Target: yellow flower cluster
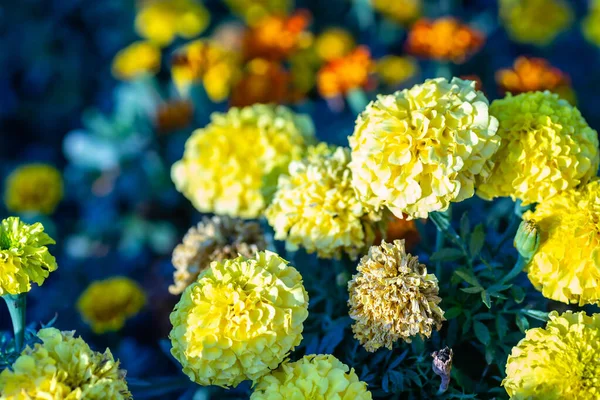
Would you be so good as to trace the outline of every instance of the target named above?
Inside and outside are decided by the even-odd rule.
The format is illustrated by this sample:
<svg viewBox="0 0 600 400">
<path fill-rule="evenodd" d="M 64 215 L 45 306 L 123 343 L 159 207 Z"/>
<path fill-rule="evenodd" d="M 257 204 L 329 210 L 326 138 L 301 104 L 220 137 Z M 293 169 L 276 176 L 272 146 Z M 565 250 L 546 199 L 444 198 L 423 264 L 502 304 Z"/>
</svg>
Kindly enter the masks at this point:
<svg viewBox="0 0 600 400">
<path fill-rule="evenodd" d="M 38 212 L 44 214 L 51 214 L 63 197 L 63 183 L 61 173 L 53 166 L 46 164 L 35 164 L 27 164 L 17 168 L 7 177 L 5 185 L 5 203 L 8 210 L 14 212 Z"/>
<path fill-rule="evenodd" d="M 255 400 L 277 400 L 288 399 L 293 400 L 300 399 L 323 400 L 335 399 L 344 400 L 372 400 L 372 395 L 367 389 L 367 384 L 359 380 L 355 372 L 332 355 L 308 355 L 295 362 L 285 362 L 276 370 L 258 380 L 250 399 Z"/>
<path fill-rule="evenodd" d="M 349 139 L 352 152 L 351 168 L 353 184 L 361 200 L 376 210 L 386 206 L 400 219 L 405 213 L 410 218 L 426 218 L 429 212 L 446 210 L 452 202 L 461 201 L 473 196 L 476 180 L 486 180 L 493 165 L 491 159 L 500 145 L 500 139 L 496 134 L 498 122 L 488 111 L 488 101 L 484 95 L 475 89 L 475 82 L 453 78 L 450 82 L 443 78 L 437 78 L 390 95 L 380 96 L 358 117 L 354 133 Z"/>
<path fill-rule="evenodd" d="M 91 325 L 92 329 L 95 333 L 100 334 L 109 331 L 118 331 L 124 326 L 126 319 L 135 316 L 146 303 L 146 296 L 142 288 L 134 281 L 125 277 L 112 277 L 101 281 L 96 281 L 89 285 L 81 295 L 77 303 L 77 306 L 84 320 Z"/>
<path fill-rule="evenodd" d="M 308 295 L 303 285 L 301 274 L 276 254 L 267 251 L 260 252 L 253 258 L 239 257 L 235 259 L 212 263 L 210 268 L 200 275 L 197 281 L 186 289 L 170 317 L 173 328 L 170 334 L 172 345 L 171 352 L 183 367 L 183 372 L 200 385 L 236 386 L 246 379 L 256 380 L 278 366 L 302 339 L 303 323 L 308 315 Z"/>
<path fill-rule="evenodd" d="M 511 38 L 517 42 L 542 46 L 550 44 L 559 34 L 570 26 L 574 18 L 573 13 L 568 1 L 562 0 L 499 0 L 499 16 Z"/>
<path fill-rule="evenodd" d="M 524 205 L 542 201 L 587 181 L 597 173 L 599 161 L 597 132 L 589 127 L 577 108 L 555 94 L 546 91 L 524 93 L 517 96 L 508 95 L 503 99 L 495 100 L 490 107 L 492 113 L 500 122 L 499 135 L 502 139 L 501 147 L 494 158 L 495 164 L 489 179 L 478 187 L 478 196 L 488 200 L 501 196 L 510 196 L 514 199 L 521 199 Z"/>
<path fill-rule="evenodd" d="M 362 258 L 357 268 L 358 272 L 348 284 L 350 316 L 355 321 L 352 327 L 354 335 L 369 352 L 373 352 L 382 347 L 392 349 L 393 343 L 400 339 L 410 343 L 413 336 L 429 337 L 434 329 L 439 330 L 444 320 L 444 313 L 439 306 L 441 299 L 438 295 L 439 290 L 437 278 L 432 274 L 428 274 L 426 266 L 419 263 L 418 258 L 405 252 L 404 240 L 397 240 L 392 243 L 382 242 L 380 246 L 372 246 L 368 254 Z"/>
<path fill-rule="evenodd" d="M 150 42 L 144 41 L 139 41 L 131 44 L 117 53 L 114 58 L 112 64 L 112 73 L 115 78 L 122 80 L 131 80 L 146 75 L 154 75 L 160 70 L 161 60 L 161 53 L 159 47 Z"/>
<path fill-rule="evenodd" d="M 387 17 L 393 20 L 403 24 L 412 22 L 421 15 L 422 4 L 422 0 L 372 0 L 372 7 Z"/>
<path fill-rule="evenodd" d="M 587 15 L 584 19 L 582 23 L 582 30 L 585 37 L 589 42 L 599 47 L 600 47 L 600 0 L 592 0 L 589 11 Z"/>
<path fill-rule="evenodd" d="M 109 349 L 102 353 L 93 351 L 83 339 L 74 337 L 74 332 L 62 332 L 54 328 L 46 328 L 40 330 L 37 335 L 42 343 L 37 343 L 32 347 L 27 347 L 10 368 L 5 369 L 0 375 L 0 399 L 5 400 L 45 399 L 60 400 L 100 400 L 111 399 L 116 400 L 132 398 L 125 380 L 125 371 L 119 369 L 119 362 L 115 361 Z"/>
<path fill-rule="evenodd" d="M 315 51 L 320 59 L 327 61 L 344 57 L 352 51 L 356 45 L 353 37 L 351 33 L 344 29 L 334 27 L 326 30 L 317 36 L 314 45 Z"/>
<path fill-rule="evenodd" d="M 415 76 L 419 70 L 418 63 L 413 58 L 400 56 L 388 55 L 376 61 L 376 67 L 375 67 L 377 75 L 381 81 L 390 86 L 397 86 Z"/>
<path fill-rule="evenodd" d="M 522 218 L 535 221 L 540 235 L 540 246 L 526 268 L 529 277 L 534 286 L 547 298 L 567 303 L 576 303 L 581 305 L 600 302 L 600 180 L 595 179 L 580 189 L 569 190 L 539 204 L 534 212 L 528 211 Z"/>
<path fill-rule="evenodd" d="M 598 399 L 600 395 L 600 359 L 597 355 L 600 351 L 600 314 L 595 314 L 591 317 L 582 312 L 575 313 L 568 311 L 560 315 L 553 311 L 545 328 L 537 328 L 528 330 L 525 337 L 513 348 L 506 365 L 506 377 L 502 383 L 511 399 L 519 400 L 532 399 L 557 400 L 565 399 L 592 400 Z"/>
<path fill-rule="evenodd" d="M 209 23 L 210 15 L 203 5 L 199 1 L 193 0 L 149 0 L 140 2 L 142 5 L 137 14 L 135 22 L 137 32 L 141 36 L 162 47 L 167 46 L 178 36 L 188 39 L 194 38 L 204 31 Z"/>
<path fill-rule="evenodd" d="M 7 294 L 14 295 L 30 291 L 32 281 L 41 286 L 50 273 L 57 269 L 56 259 L 48 252 L 47 245 L 55 244 L 54 240 L 44 232 L 44 227 L 40 222 L 30 225 L 23 223 L 18 217 L 10 217 L 0 222 L 0 296 Z"/>
<path fill-rule="evenodd" d="M 275 239 L 286 240 L 287 250 L 296 251 L 300 245 L 310 253 L 316 252 L 320 258 L 340 258 L 343 251 L 354 259 L 368 246 L 373 243 L 375 237 L 374 226 L 375 220 L 381 220 L 380 216 L 368 214 L 357 198 L 351 184 L 351 173 L 348 167 L 351 152 L 346 148 L 330 146 L 322 143 L 309 149 L 305 160 L 292 162 L 289 167 L 289 176 L 283 175 L 279 178 L 278 189 L 271 204 L 267 209 L 265 214 L 269 223 L 275 229 Z"/>
<path fill-rule="evenodd" d="M 301 158 L 307 145 L 314 141 L 313 125 L 308 116 L 294 114 L 291 110 L 281 106 L 255 105 L 239 109 L 231 108 L 226 114 L 212 113 L 210 125 L 195 131 L 186 143 L 183 159 L 174 164 L 172 168 L 172 178 L 178 190 L 191 200 L 195 207 L 200 211 L 245 218 L 254 218 L 259 216 L 267 205 L 276 187 L 278 176 L 286 170 L 290 161 Z"/>
</svg>

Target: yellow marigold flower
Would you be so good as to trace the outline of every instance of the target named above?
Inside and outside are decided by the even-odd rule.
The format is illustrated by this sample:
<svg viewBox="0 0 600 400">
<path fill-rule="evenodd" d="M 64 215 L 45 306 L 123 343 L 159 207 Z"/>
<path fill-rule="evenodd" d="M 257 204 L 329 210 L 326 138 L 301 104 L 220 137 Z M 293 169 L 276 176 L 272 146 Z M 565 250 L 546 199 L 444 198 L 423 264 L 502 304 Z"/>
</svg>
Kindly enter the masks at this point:
<svg viewBox="0 0 600 400">
<path fill-rule="evenodd" d="M 390 55 L 391 56 L 386 56 L 376 61 L 376 67 L 375 69 L 378 77 L 388 86 L 397 86 L 406 81 L 414 77 L 418 73 L 419 69 L 417 62 L 412 57 L 406 57 Z"/>
<path fill-rule="evenodd" d="M 525 213 L 523 219 L 535 221 L 540 237 L 540 246 L 526 267 L 531 282 L 545 297 L 566 303 L 576 303 L 580 305 L 600 303 L 600 224 L 600 181 L 595 179 L 583 187 L 563 192 L 537 205 L 536 210 Z"/>
<path fill-rule="evenodd" d="M 293 0 L 223 0 L 228 5 L 232 12 L 240 16 L 251 26 L 257 25 L 260 21 L 269 16 L 278 15 L 287 15 L 293 7 Z"/>
<path fill-rule="evenodd" d="M 51 165 L 34 163 L 21 166 L 16 169 L 7 177 L 5 185 L 5 205 L 8 210 L 16 213 L 37 212 L 44 214 L 51 214 L 62 199 L 63 197 L 63 181 L 60 171 Z"/>
<path fill-rule="evenodd" d="M 589 11 L 587 15 L 584 19 L 582 23 L 582 30 L 585 37 L 589 42 L 599 47 L 600 47 L 600 0 L 592 0 Z"/>
<path fill-rule="evenodd" d="M 209 98 L 215 102 L 223 101 L 229 95 L 232 85 L 239 79 L 240 59 L 237 54 L 218 45 L 216 42 L 200 39 L 189 43 L 176 51 L 171 62 L 171 70 L 173 81 L 180 92 L 185 96 L 193 84 L 201 82 Z"/>
<path fill-rule="evenodd" d="M 351 33 L 342 28 L 333 27 L 335 28 L 329 28 L 317 36 L 315 43 L 315 50 L 317 54 L 322 60 L 329 61 L 343 57 L 350 53 L 355 46 L 355 41 Z"/>
<path fill-rule="evenodd" d="M 170 334 L 172 345 L 171 352 L 182 365 L 184 373 L 200 385 L 236 386 L 246 379 L 255 380 L 275 369 L 302 340 L 303 323 L 308 315 L 308 295 L 302 283 L 302 275 L 274 252 L 259 252 L 254 258 L 239 257 L 235 259 L 212 263 L 210 268 L 200 275 L 197 281 L 186 289 L 170 317 L 173 328 Z"/>
<path fill-rule="evenodd" d="M 517 96 L 508 95 L 503 99 L 495 100 L 489 110 L 501 122 L 498 133 L 502 140 L 501 146 L 494 158 L 495 164 L 489 179 L 478 186 L 478 196 L 488 200 L 501 196 L 510 196 L 514 199 L 521 199 L 524 205 L 542 201 L 587 181 L 596 174 L 599 162 L 597 133 L 588 126 L 578 109 L 556 95 L 547 91 L 523 93 Z"/>
<path fill-rule="evenodd" d="M 570 26 L 574 18 L 573 13 L 568 1 L 562 0 L 499 0 L 499 16 L 503 23 L 510 37 L 517 42 L 542 46 L 550 44 L 559 34 Z"/>
<path fill-rule="evenodd" d="M 378 96 L 357 119 L 354 133 L 349 139 L 352 152 L 351 170 L 354 187 L 363 202 L 376 209 L 386 206 L 400 219 L 405 214 L 410 218 L 426 218 L 429 212 L 446 210 L 451 202 L 458 202 L 473 196 L 476 178 L 487 178 L 493 165 L 491 158 L 500 145 L 500 139 L 496 134 L 498 122 L 488 111 L 488 101 L 482 93 L 474 89 L 476 83 L 455 78 L 450 82 L 443 78 L 437 78 L 390 95 Z"/>
<path fill-rule="evenodd" d="M 173 252 L 172 262 L 176 269 L 174 273 L 174 284 L 169 287 L 170 294 L 179 294 L 196 279 L 201 272 L 208 268 L 213 261 L 223 261 L 227 259 L 232 259 L 240 255 L 247 257 L 252 257 L 257 253 L 266 249 L 266 242 L 262 229 L 258 223 L 232 219 L 227 217 L 214 216 L 210 218 L 206 217 L 199 223 L 188 230 L 181 244 L 177 245 Z"/>
<path fill-rule="evenodd" d="M 283 174 L 279 179 L 277 191 L 271 204 L 267 209 L 265 214 L 269 223 L 275 229 L 275 239 L 286 241 L 286 247 L 293 252 L 302 246 L 310 253 L 316 252 L 320 258 L 340 258 L 344 252 L 354 259 L 368 246 L 373 243 L 375 237 L 374 220 L 381 220 L 381 215 L 370 215 L 360 203 L 351 184 L 351 173 L 348 167 L 351 152 L 346 148 L 330 146 L 323 143 L 309 149 L 307 159 L 292 162 L 289 167 L 289 176 Z"/>
<path fill-rule="evenodd" d="M 132 80 L 145 75 L 154 75 L 160 70 L 161 60 L 161 53 L 159 48 L 150 42 L 143 41 L 139 41 L 131 44 L 117 53 L 114 58 L 112 64 L 112 74 L 116 79 L 125 80 Z"/>
<path fill-rule="evenodd" d="M 589 316 L 584 312 L 567 311 L 560 315 L 554 311 L 549 314 L 549 320 L 545 328 L 537 328 L 528 330 L 525 337 L 513 348 L 506 365 L 506 377 L 502 383 L 511 399 L 519 400 L 532 399 L 557 400 L 565 399 L 594 400 L 600 396 L 600 359 L 598 355 L 600 348 L 600 313 Z"/>
<path fill-rule="evenodd" d="M 391 350 L 394 342 L 400 339 L 410 343 L 413 336 L 430 337 L 433 329 L 440 330 L 444 313 L 439 306 L 441 299 L 438 295 L 439 290 L 437 278 L 432 274 L 428 274 L 426 266 L 419 263 L 418 258 L 405 252 L 404 240 L 397 240 L 392 243 L 382 242 L 380 246 L 372 246 L 368 254 L 362 258 L 357 268 L 358 272 L 348 284 L 350 316 L 355 321 L 352 327 L 355 336 L 368 352 L 373 352 L 384 346 Z"/>
<path fill-rule="evenodd" d="M 109 349 L 102 353 L 93 351 L 80 337 L 74 338 L 74 332 L 60 331 L 54 328 L 46 328 L 40 330 L 37 335 L 42 343 L 36 343 L 32 348 L 27 346 L 11 367 L 4 370 L 0 374 L 0 398 L 5 400 L 45 399 L 62 400 L 99 400 L 112 399 L 116 400 L 132 398 L 125 380 L 125 371 L 119 369 L 119 361 L 115 361 Z"/>
<path fill-rule="evenodd" d="M 226 114 L 212 113 L 211 121 L 205 128 L 196 130 L 187 141 L 183 158 L 172 166 L 172 178 L 178 190 L 191 200 L 195 207 L 200 211 L 245 218 L 257 218 L 268 204 L 277 183 L 277 177 L 286 170 L 290 161 L 301 158 L 307 145 L 313 141 L 314 131 L 312 123 L 308 116 L 294 114 L 290 109 L 280 106 L 255 105 L 243 108 L 232 108 Z"/>
<path fill-rule="evenodd" d="M 371 0 L 372 7 L 388 18 L 403 24 L 409 23 L 420 17 L 422 10 L 422 0 Z"/>
<path fill-rule="evenodd" d="M 91 325 L 93 331 L 98 334 L 101 334 L 108 331 L 119 331 L 124 325 L 126 320 L 136 315 L 146 303 L 146 297 L 145 293 L 138 283 L 126 277 L 112 277 L 107 279 L 91 283 L 80 296 L 77 303 L 77 307 L 84 320 Z"/>
<path fill-rule="evenodd" d="M 0 296 L 7 294 L 14 295 L 31 291 L 31 281 L 41 286 L 50 273 L 57 269 L 56 259 L 49 253 L 47 246 L 56 242 L 44 232 L 44 227 L 40 222 L 30 225 L 23 223 L 18 217 L 10 217 L 1 221 L 0 226 Z"/>
<path fill-rule="evenodd" d="M 485 40 L 483 34 L 467 25 L 461 23 L 457 19 L 450 17 L 444 17 L 433 21 L 426 19 L 421 19 L 414 24 L 409 32 L 406 44 L 407 52 L 416 56 L 441 60 L 447 60 L 457 63 L 462 63 L 471 55 L 479 50 L 483 45 Z"/>
<path fill-rule="evenodd" d="M 323 400 L 328 399 L 351 400 L 371 400 L 373 395 L 368 391 L 366 382 L 360 381 L 353 368 L 351 369 L 332 355 L 308 355 L 295 362 L 286 361 L 276 370 L 258 380 L 250 399 L 255 400 L 298 399 L 306 399 Z"/>
<path fill-rule="evenodd" d="M 317 82 L 317 88 L 321 96 L 328 98 L 335 97 L 346 94 L 352 90 L 363 88 L 368 85 L 370 75 L 373 69 L 374 65 L 368 48 L 364 46 L 359 46 L 347 55 L 341 58 L 331 60 L 318 71 Z"/>
<path fill-rule="evenodd" d="M 162 47 L 167 46 L 178 36 L 188 39 L 194 38 L 203 32 L 207 28 L 210 19 L 210 15 L 203 5 L 199 2 L 195 0 L 150 0 L 141 2 L 142 6 L 138 12 L 135 21 L 136 30 L 140 36 L 149 40 Z"/>
</svg>

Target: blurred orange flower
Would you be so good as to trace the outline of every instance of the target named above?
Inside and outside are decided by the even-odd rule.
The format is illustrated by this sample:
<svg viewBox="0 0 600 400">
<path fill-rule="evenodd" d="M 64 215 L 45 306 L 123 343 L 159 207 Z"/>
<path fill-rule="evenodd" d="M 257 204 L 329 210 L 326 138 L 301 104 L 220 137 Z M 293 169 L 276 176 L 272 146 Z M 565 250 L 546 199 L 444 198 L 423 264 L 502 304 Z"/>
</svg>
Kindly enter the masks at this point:
<svg viewBox="0 0 600 400">
<path fill-rule="evenodd" d="M 395 240 L 404 239 L 406 251 L 409 252 L 413 250 L 421 241 L 421 237 L 415 223 L 415 220 L 400 219 L 392 216 L 392 220 L 387 224 L 385 240 L 388 242 L 392 242 Z M 378 233 L 375 240 L 374 245 L 380 245 L 383 238 Z"/>
<path fill-rule="evenodd" d="M 269 103 L 281 104 L 286 103 L 289 99 L 289 90 L 290 78 L 289 74 L 280 63 L 259 58 L 248 61 L 240 81 L 233 87 L 231 98 L 231 105 L 237 107 L 243 107 L 258 103 L 268 104 Z"/>
<path fill-rule="evenodd" d="M 407 51 L 416 56 L 446 61 L 451 61 L 455 63 L 462 63 L 471 55 L 481 48 L 485 40 L 483 34 L 478 31 L 473 29 L 454 18 L 450 17 L 444 17 L 433 21 L 426 19 L 421 19 L 416 22 L 411 29 L 408 35 L 406 46 Z"/>
<path fill-rule="evenodd" d="M 162 134 L 172 132 L 186 127 L 191 123 L 193 115 L 193 105 L 191 101 L 187 100 L 173 100 L 160 104 L 156 110 L 154 121 L 155 125 L 157 131 Z"/>
<path fill-rule="evenodd" d="M 299 48 L 308 45 L 312 40 L 311 34 L 305 30 L 310 21 L 310 14 L 304 10 L 298 10 L 289 17 L 279 16 L 269 16 L 263 19 L 253 27 L 247 29 L 244 39 L 244 53 L 246 59 L 261 58 L 276 61 L 280 61 L 288 57 Z"/>
<path fill-rule="evenodd" d="M 333 60 L 324 65 L 319 71 L 317 77 L 317 87 L 320 94 L 325 98 L 329 98 L 347 94 L 351 90 L 368 86 L 370 74 L 374 67 L 374 63 L 371 57 L 369 49 L 364 46 L 359 46 L 346 56 Z"/>
</svg>

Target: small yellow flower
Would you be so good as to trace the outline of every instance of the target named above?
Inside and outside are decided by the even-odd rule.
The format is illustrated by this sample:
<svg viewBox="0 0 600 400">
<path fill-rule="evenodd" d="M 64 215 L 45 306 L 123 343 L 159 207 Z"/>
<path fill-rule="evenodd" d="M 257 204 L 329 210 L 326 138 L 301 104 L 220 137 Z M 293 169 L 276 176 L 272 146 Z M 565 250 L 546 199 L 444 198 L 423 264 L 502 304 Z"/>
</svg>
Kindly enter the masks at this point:
<svg viewBox="0 0 600 400">
<path fill-rule="evenodd" d="M 588 14 L 584 19 L 582 23 L 582 30 L 585 37 L 589 42 L 599 47 L 600 47 L 600 0 L 592 0 L 591 3 Z"/>
<path fill-rule="evenodd" d="M 488 101 L 482 93 L 475 90 L 475 82 L 453 78 L 450 82 L 443 78 L 437 78 L 393 94 L 378 96 L 357 119 L 354 133 L 349 139 L 352 155 L 351 167 L 353 184 L 362 202 L 377 210 L 386 206 L 399 218 L 426 218 L 429 212 L 446 210 L 451 202 L 458 202 L 473 196 L 476 179 L 487 178 L 493 165 L 491 159 L 501 143 L 497 133 L 498 121 L 488 113 Z"/>
<path fill-rule="evenodd" d="M 5 400 L 45 399 L 60 400 L 123 400 L 132 398 L 125 380 L 125 371 L 119 368 L 119 361 L 115 361 L 109 349 L 102 353 L 93 351 L 83 339 L 74 337 L 74 332 L 60 331 L 54 328 L 46 328 L 40 330 L 37 335 L 41 342 L 36 344 L 32 347 L 27 346 L 11 367 L 4 370 L 0 374 L 0 399 Z"/>
<path fill-rule="evenodd" d="M 528 330 L 525 337 L 513 348 L 506 365 L 506 377 L 502 383 L 511 399 L 519 400 L 532 399 L 555 400 L 571 399 L 584 400 L 597 400 L 600 394 L 600 359 L 598 355 L 600 351 L 600 313 L 589 316 L 584 312 L 567 311 L 561 315 L 553 311 L 545 328 L 537 328 Z"/>
<path fill-rule="evenodd" d="M 249 399 L 254 400 L 297 399 L 306 399 L 323 400 L 328 399 L 351 400 L 372 400 L 372 395 L 367 389 L 367 384 L 359 380 L 355 372 L 332 355 L 308 355 L 295 362 L 286 361 L 276 370 L 258 380 L 255 384 L 254 391 Z"/>
<path fill-rule="evenodd" d="M 55 167 L 47 164 L 26 164 L 16 169 L 7 177 L 5 187 L 5 203 L 8 210 L 16 213 L 35 212 L 46 214 L 51 214 L 63 197 L 63 182 L 61 174 Z"/>
<path fill-rule="evenodd" d="M 154 75 L 160 70 L 161 58 L 160 49 L 152 43 L 144 41 L 139 41 L 131 44 L 117 53 L 114 58 L 112 64 L 112 73 L 115 78 L 122 80 L 131 80 L 146 75 Z"/>
<path fill-rule="evenodd" d="M 392 243 L 382 242 L 380 246 L 372 246 L 368 254 L 362 258 L 357 268 L 358 272 L 348 284 L 349 295 L 350 317 L 355 320 L 352 328 L 354 335 L 370 353 L 384 346 L 391 350 L 394 342 L 400 339 L 410 343 L 413 336 L 429 337 L 434 329 L 439 330 L 444 320 L 444 313 L 439 306 L 441 299 L 438 295 L 439 290 L 437 278 L 432 274 L 428 274 L 426 266 L 419 263 L 418 258 L 406 253 L 403 240 L 397 240 Z"/>
<path fill-rule="evenodd" d="M 90 284 L 80 296 L 77 303 L 77 307 L 84 320 L 91 325 L 92 329 L 95 333 L 100 334 L 109 331 L 119 331 L 124 325 L 126 320 L 136 315 L 146 303 L 146 296 L 142 288 L 134 281 L 125 277 L 113 277 L 100 281 L 96 281 Z"/>
<path fill-rule="evenodd" d="M 422 0 L 371 0 L 372 7 L 390 19 L 402 24 L 406 24 L 412 22 L 420 16 L 422 11 Z"/>
<path fill-rule="evenodd" d="M 260 252 L 253 258 L 239 257 L 235 259 L 212 263 L 210 268 L 200 275 L 198 279 L 186 289 L 170 317 L 173 328 L 170 334 L 173 356 L 183 365 L 183 371 L 192 380 L 201 385 L 235 386 L 247 379 L 255 380 L 275 369 L 302 340 L 303 323 L 308 315 L 308 295 L 302 283 L 302 276 L 283 259 L 273 252 Z"/>
<path fill-rule="evenodd" d="M 329 28 L 317 36 L 314 46 L 316 53 L 322 60 L 329 61 L 343 57 L 349 54 L 355 46 L 356 44 L 354 39 L 350 32 L 342 28 Z"/>
<path fill-rule="evenodd" d="M 574 19 L 573 12 L 568 1 L 562 0 L 499 0 L 499 15 L 510 37 L 517 42 L 542 46 L 550 44 L 558 35 L 569 27 Z"/>
<path fill-rule="evenodd" d="M 508 95 L 503 99 L 495 100 L 490 107 L 491 113 L 499 120 L 500 126 L 498 133 L 502 140 L 500 148 L 494 157 L 495 164 L 488 180 L 479 185 L 477 194 L 488 201 L 496 197 L 507 196 L 522 200 L 524 205 L 543 201 L 563 191 L 573 188 L 595 176 L 600 160 L 598 149 L 598 139 L 596 131 L 590 128 L 578 109 L 556 95 L 547 91 L 523 93 L 517 96 Z"/>
<path fill-rule="evenodd" d="M 308 116 L 295 114 L 290 110 L 281 106 L 254 105 L 246 108 L 231 108 L 226 114 L 212 113 L 211 121 L 205 128 L 196 130 L 187 141 L 183 159 L 174 164 L 171 172 L 176 188 L 188 198 L 199 211 L 244 218 L 255 218 L 261 215 L 268 204 L 277 184 L 277 177 L 286 170 L 290 161 L 301 158 L 306 148 L 313 140 L 313 125 Z"/>
<path fill-rule="evenodd" d="M 14 295 L 31 291 L 31 281 L 41 286 L 50 273 L 57 269 L 56 259 L 49 253 L 47 246 L 56 242 L 44 232 L 44 227 L 40 222 L 30 225 L 23 223 L 18 217 L 10 217 L 0 222 L 0 296 L 7 294 Z"/>
<path fill-rule="evenodd" d="M 378 77 L 388 86 L 397 86 L 413 77 L 418 73 L 419 69 L 417 62 L 413 59 L 414 58 L 390 55 L 382 58 L 376 61 L 376 72 Z"/>
<path fill-rule="evenodd" d="M 143 2 L 137 14 L 135 22 L 136 29 L 139 35 L 162 47 L 167 46 L 178 36 L 188 39 L 196 37 L 206 29 L 209 23 L 210 15 L 203 5 L 199 2 L 195 0 L 149 0 Z"/>
<path fill-rule="evenodd" d="M 234 13 L 240 16 L 251 26 L 257 25 L 260 21 L 269 16 L 279 15 L 280 16 L 287 15 L 293 8 L 293 0 L 223 0 L 231 10 Z"/>
</svg>

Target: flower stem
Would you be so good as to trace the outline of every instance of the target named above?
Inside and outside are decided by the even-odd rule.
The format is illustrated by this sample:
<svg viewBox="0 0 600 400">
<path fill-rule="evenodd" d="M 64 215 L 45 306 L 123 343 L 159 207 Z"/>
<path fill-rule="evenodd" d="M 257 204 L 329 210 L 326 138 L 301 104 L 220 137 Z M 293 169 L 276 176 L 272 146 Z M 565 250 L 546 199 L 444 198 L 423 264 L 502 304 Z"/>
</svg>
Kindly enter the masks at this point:
<svg viewBox="0 0 600 400">
<path fill-rule="evenodd" d="M 444 232 L 438 229 L 436 233 L 435 251 L 437 252 L 438 251 L 442 249 L 444 245 Z M 438 260 L 435 264 L 435 274 L 439 282 L 442 278 L 442 262 Z"/>
<path fill-rule="evenodd" d="M 444 212 L 433 212 L 429 214 L 429 217 L 436 227 L 439 234 L 447 238 L 456 246 L 460 249 L 464 256 L 469 267 L 472 268 L 472 260 L 466 245 L 451 224 L 451 209 L 450 207 Z M 436 250 L 438 243 L 436 240 Z M 437 270 L 437 263 L 436 265 L 436 272 Z"/>
<path fill-rule="evenodd" d="M 2 296 L 6 303 L 11 317 L 15 339 L 15 352 L 20 353 L 23 347 L 25 330 L 26 300 L 26 293 L 21 293 L 16 295 L 11 295 L 9 294 Z"/>
</svg>

